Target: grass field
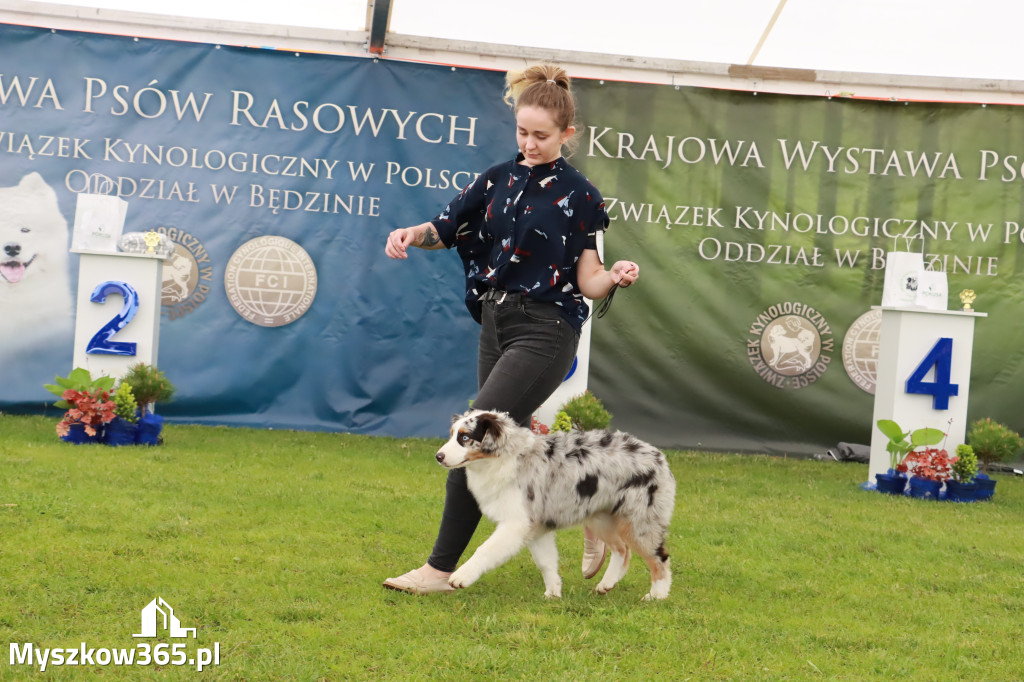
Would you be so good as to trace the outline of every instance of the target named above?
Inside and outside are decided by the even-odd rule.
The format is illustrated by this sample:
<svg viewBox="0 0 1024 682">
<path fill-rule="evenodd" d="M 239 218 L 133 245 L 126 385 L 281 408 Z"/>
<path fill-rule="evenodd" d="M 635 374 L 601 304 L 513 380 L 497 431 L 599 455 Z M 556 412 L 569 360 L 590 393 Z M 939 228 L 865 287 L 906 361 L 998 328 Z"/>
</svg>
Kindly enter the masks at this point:
<svg viewBox="0 0 1024 682">
<path fill-rule="evenodd" d="M 165 445 L 151 449 L 64 445 L 54 435 L 55 418 L 0 416 L 0 680 L 32 679 L 387 680 L 693 679 L 698 680 L 1021 680 L 1024 671 L 1024 481 L 1002 474 L 992 502 L 961 505 L 889 497 L 859 490 L 867 466 L 765 457 L 672 452 L 668 456 L 679 487 L 668 546 L 674 569 L 673 594 L 663 603 L 640 602 L 649 585 L 646 567 L 638 560 L 614 592 L 600 597 L 578 572 L 583 538 L 578 529 L 559 534 L 564 598 L 545 601 L 541 579 L 526 551 L 470 588 L 453 594 L 418 597 L 381 589 L 380 581 L 422 564 L 432 544 L 443 497 L 444 472 L 432 459 L 440 441 L 168 425 Z M 186 642 L 185 659 L 201 648 L 220 649 L 220 663 L 199 673 L 189 666 L 49 666 L 45 672 L 11 660 L 10 647 L 115 649 Z M 184 627 L 198 628 L 196 640 L 140 639 L 140 610 L 159 595 L 169 603 Z M 492 528 L 485 521 L 473 546 Z"/>
</svg>

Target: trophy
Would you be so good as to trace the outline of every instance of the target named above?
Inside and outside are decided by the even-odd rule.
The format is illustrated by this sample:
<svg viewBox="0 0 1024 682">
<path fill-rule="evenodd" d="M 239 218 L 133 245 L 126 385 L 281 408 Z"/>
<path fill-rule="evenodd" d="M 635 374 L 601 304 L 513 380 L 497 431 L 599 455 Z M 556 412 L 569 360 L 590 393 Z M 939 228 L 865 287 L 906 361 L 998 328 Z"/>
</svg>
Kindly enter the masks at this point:
<svg viewBox="0 0 1024 682">
<path fill-rule="evenodd" d="M 972 303 L 976 300 L 976 295 L 973 289 L 965 289 L 959 293 L 959 297 L 963 305 L 962 310 L 966 312 L 973 312 Z"/>
<path fill-rule="evenodd" d="M 143 239 L 147 247 L 146 253 L 155 253 L 155 248 L 161 241 L 161 237 L 159 233 L 154 230 L 150 230 L 144 233 Z M 961 294 L 961 298 L 963 298 L 963 294 Z"/>
</svg>

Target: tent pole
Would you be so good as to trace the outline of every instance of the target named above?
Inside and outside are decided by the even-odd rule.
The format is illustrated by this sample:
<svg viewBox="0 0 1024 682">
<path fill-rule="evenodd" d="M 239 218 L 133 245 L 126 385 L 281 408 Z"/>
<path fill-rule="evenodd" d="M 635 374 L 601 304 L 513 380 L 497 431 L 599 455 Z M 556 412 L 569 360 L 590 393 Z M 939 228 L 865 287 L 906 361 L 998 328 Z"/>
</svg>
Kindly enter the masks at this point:
<svg viewBox="0 0 1024 682">
<path fill-rule="evenodd" d="M 785 5 L 787 0 L 780 0 L 773 14 L 761 36 L 754 50 L 747 61 L 747 65 L 752 65 L 764 44 L 768 36 L 772 30 Z"/>
<path fill-rule="evenodd" d="M 368 0 L 367 7 L 369 35 L 368 46 L 369 53 L 380 56 L 385 53 L 385 39 L 389 27 L 392 4 L 392 0 Z"/>
</svg>

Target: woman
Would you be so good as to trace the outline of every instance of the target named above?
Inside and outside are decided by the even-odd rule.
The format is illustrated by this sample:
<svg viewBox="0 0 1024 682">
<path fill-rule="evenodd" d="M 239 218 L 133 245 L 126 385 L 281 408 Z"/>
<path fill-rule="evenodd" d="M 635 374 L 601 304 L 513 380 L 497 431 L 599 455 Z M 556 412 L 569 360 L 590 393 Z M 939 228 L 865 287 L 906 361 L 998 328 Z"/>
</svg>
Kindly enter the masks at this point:
<svg viewBox="0 0 1024 682">
<path fill-rule="evenodd" d="M 392 259 L 405 259 L 411 246 L 429 250 L 456 247 L 464 264 L 467 284 L 466 305 L 481 327 L 478 363 L 479 392 L 473 407 L 504 411 L 526 426 L 535 410 L 554 392 L 570 369 L 588 308 L 583 298 L 602 299 L 617 286 L 627 287 L 637 280 L 640 268 L 632 261 L 619 261 L 606 271 L 597 251 L 596 234 L 609 226 L 603 199 L 597 189 L 562 157 L 562 148 L 574 136 L 575 103 L 567 73 L 559 67 L 543 65 L 508 73 L 505 99 L 515 111 L 519 153 L 515 159 L 493 166 L 471 183 L 433 221 L 390 232 L 384 252 Z M 482 515 L 467 487 L 464 468 L 449 471 L 442 523 L 431 556 L 424 566 L 384 582 L 384 587 L 419 594 L 453 591 L 448 582 Z M 584 577 L 595 576 L 605 558 L 605 545 L 585 529 Z"/>
</svg>

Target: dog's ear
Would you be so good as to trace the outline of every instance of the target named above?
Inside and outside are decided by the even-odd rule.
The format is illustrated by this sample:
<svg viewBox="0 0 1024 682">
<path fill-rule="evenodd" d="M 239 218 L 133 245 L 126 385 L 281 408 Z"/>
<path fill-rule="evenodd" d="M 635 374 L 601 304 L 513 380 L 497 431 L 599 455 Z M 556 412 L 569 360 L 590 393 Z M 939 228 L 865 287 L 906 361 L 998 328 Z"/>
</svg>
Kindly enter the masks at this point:
<svg viewBox="0 0 1024 682">
<path fill-rule="evenodd" d="M 503 413 L 483 412 L 475 416 L 477 426 L 474 432 L 474 439 L 481 443 L 481 449 L 486 452 L 491 451 L 496 441 L 500 438 L 503 433 L 504 425 L 508 419 Z"/>
</svg>

